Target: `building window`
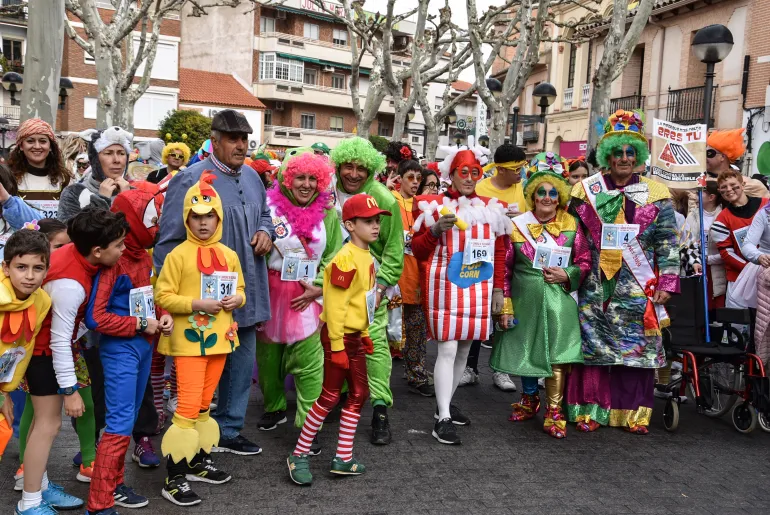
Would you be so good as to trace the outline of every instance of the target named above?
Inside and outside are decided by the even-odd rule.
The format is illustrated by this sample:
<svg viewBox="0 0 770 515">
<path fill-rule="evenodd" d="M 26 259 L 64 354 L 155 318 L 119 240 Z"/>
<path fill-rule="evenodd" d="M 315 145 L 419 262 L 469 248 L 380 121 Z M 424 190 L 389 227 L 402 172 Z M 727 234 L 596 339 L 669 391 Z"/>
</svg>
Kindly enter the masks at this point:
<svg viewBox="0 0 770 515">
<path fill-rule="evenodd" d="M 265 53 L 260 53 L 260 80 L 273 79 L 274 77 L 275 60 L 276 58 L 275 54 Z"/>
<path fill-rule="evenodd" d="M 575 44 L 570 44 L 569 62 L 568 69 L 568 88 L 574 88 L 575 71 L 576 60 L 577 48 Z"/>
<path fill-rule="evenodd" d="M 260 19 L 260 34 L 269 33 L 275 32 L 275 19 L 270 17 L 266 17 L 262 16 Z"/>
<path fill-rule="evenodd" d="M 343 132 L 344 128 L 343 121 L 343 116 L 331 116 L 330 119 L 330 130 L 337 132 Z"/>
<path fill-rule="evenodd" d="M 319 25 L 305 22 L 304 25 L 304 37 L 313 40 L 319 40 L 320 30 Z"/>
<path fill-rule="evenodd" d="M 22 66 L 23 54 L 22 50 L 23 42 L 20 40 L 15 40 L 3 38 L 2 45 L 2 50 L 3 54 L 6 58 L 11 66 Z"/>
<path fill-rule="evenodd" d="M 384 137 L 391 137 L 392 129 L 391 125 L 387 122 L 379 121 L 378 126 L 378 135 Z"/>
<path fill-rule="evenodd" d="M 332 88 L 335 89 L 339 89 L 344 90 L 345 88 L 345 79 L 344 75 L 337 74 L 333 74 L 332 77 Z"/>
<path fill-rule="evenodd" d="M 590 84 L 591 82 L 592 66 L 592 62 L 593 44 L 592 40 L 589 40 L 588 45 L 587 69 L 585 84 Z"/>
<path fill-rule="evenodd" d="M 303 83 L 304 77 L 304 62 L 277 57 L 274 53 L 260 53 L 260 80 L 272 79 L 292 82 Z"/>
<path fill-rule="evenodd" d="M 179 68 L 178 61 L 179 51 L 177 42 L 171 42 L 162 40 L 157 43 L 155 59 L 153 63 L 151 74 L 151 79 L 178 80 L 178 72 Z M 138 54 L 141 39 L 140 36 L 134 36 L 133 43 L 134 56 Z M 144 73 L 145 62 L 144 62 L 137 67 L 136 76 L 141 77 Z M 149 44 L 149 37 L 146 42 Z"/>
<path fill-rule="evenodd" d="M 267 126 L 272 126 L 272 110 L 265 110 L 264 115 L 264 124 Z"/>
<path fill-rule="evenodd" d="M 411 139 L 412 139 L 412 143 L 419 143 L 420 137 L 418 136 L 412 136 Z"/>
<path fill-rule="evenodd" d="M 304 84 L 309 85 L 317 85 L 317 69 L 304 69 Z"/>
<path fill-rule="evenodd" d="M 333 44 L 343 46 L 348 46 L 348 33 L 346 29 L 333 29 Z"/>
<path fill-rule="evenodd" d="M 301 129 L 315 129 L 315 114 L 303 113 L 301 115 Z"/>
</svg>

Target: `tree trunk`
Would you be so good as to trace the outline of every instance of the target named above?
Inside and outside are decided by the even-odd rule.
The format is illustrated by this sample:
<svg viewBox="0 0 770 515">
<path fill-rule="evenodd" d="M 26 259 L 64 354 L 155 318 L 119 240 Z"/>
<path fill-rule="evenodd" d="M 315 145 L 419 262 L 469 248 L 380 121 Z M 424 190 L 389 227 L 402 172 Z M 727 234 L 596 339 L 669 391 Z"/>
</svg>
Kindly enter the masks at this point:
<svg viewBox="0 0 770 515">
<path fill-rule="evenodd" d="M 587 149 L 589 151 L 595 147 L 598 142 L 597 125 L 599 120 L 608 116 L 610 108 L 611 81 L 608 85 L 602 81 L 594 80 L 590 109 L 588 137 Z"/>
<path fill-rule="evenodd" d="M 392 140 L 397 141 L 402 140 L 407 118 L 407 102 L 403 100 L 398 100 L 394 97 L 395 102 L 394 127 Z"/>
<path fill-rule="evenodd" d="M 94 57 L 99 93 L 97 104 L 97 113 L 96 128 L 103 129 L 117 124 L 118 99 L 116 97 L 118 93 L 118 80 L 119 72 L 115 73 L 113 69 L 112 55 L 112 51 L 101 39 L 98 34 L 95 35 L 93 44 L 95 53 Z"/>
<path fill-rule="evenodd" d="M 439 138 L 439 132 L 437 129 L 431 130 L 430 126 L 428 126 L 426 142 L 426 158 L 429 163 L 435 161 L 435 155 L 437 150 Z"/>
<path fill-rule="evenodd" d="M 488 129 L 489 143 L 489 147 L 493 153 L 497 147 L 503 144 L 505 137 L 507 122 L 507 111 L 494 110 L 491 119 L 491 124 Z"/>
<path fill-rule="evenodd" d="M 50 0 L 46 2 L 31 2 L 27 3 L 28 13 L 27 47 L 24 77 L 25 81 L 21 97 L 20 121 L 36 117 L 45 120 L 55 129 L 59 98 L 59 84 L 61 73 L 65 20 L 64 0 Z"/>
</svg>

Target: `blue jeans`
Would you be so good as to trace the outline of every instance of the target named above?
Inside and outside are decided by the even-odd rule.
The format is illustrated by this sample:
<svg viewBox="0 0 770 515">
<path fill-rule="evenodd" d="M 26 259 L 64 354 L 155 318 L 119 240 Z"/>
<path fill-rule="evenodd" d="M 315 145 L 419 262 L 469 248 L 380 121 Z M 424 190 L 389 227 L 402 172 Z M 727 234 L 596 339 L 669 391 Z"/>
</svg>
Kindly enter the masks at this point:
<svg viewBox="0 0 770 515">
<path fill-rule="evenodd" d="M 221 438 L 230 439 L 237 437 L 244 425 L 246 412 L 251 388 L 252 376 L 256 354 L 256 326 L 251 326 L 238 329 L 238 334 L 240 345 L 227 358 L 219 384 L 219 394 L 217 407 L 213 414 L 214 419 L 219 423 Z"/>
<path fill-rule="evenodd" d="M 538 394 L 539 391 L 538 386 L 538 378 L 532 377 L 521 377 L 522 385 L 522 393 L 532 395 Z"/>
</svg>

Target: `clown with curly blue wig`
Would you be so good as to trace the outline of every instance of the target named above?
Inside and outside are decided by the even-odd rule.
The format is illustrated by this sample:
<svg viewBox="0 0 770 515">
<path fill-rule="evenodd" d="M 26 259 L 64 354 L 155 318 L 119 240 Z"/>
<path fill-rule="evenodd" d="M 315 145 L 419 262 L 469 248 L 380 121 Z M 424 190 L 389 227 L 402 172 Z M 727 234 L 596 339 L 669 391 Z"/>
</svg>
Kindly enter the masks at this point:
<svg viewBox="0 0 770 515">
<path fill-rule="evenodd" d="M 663 185 L 635 174 L 633 170 L 649 156 L 647 139 L 644 134 L 644 117 L 639 113 L 620 110 L 612 114 L 603 126 L 596 152 L 597 161 L 608 173 L 589 176 L 573 187 L 569 210 L 577 218 L 586 236 L 592 257 L 592 266 L 579 291 L 579 317 L 582 329 L 584 366 L 574 366 L 568 380 L 566 398 L 568 418 L 582 431 L 594 431 L 603 425 L 621 427 L 634 434 L 647 434 L 654 400 L 655 369 L 666 365 L 660 331 L 670 323 L 664 306 L 671 294 L 679 292 L 679 258 L 676 220 L 669 190 Z"/>
<path fill-rule="evenodd" d="M 531 161 L 524 193 L 528 211 L 513 218 L 514 227 L 507 255 L 504 287 L 505 305 L 501 327 L 509 327 L 505 319 L 515 311 L 519 322 L 515 327 L 496 333 L 489 366 L 498 372 L 521 376 L 523 390 L 520 402 L 514 404 L 510 421 L 530 421 L 540 410 L 541 404 L 537 378 L 545 377 L 546 409 L 543 430 L 554 438 L 566 437 L 566 417 L 561 408 L 568 366 L 583 362 L 577 305 L 574 295 L 591 266 L 591 257 L 583 234 L 575 218 L 566 211 L 571 189 L 565 176 L 562 160 L 556 153 L 540 153 Z"/>
<path fill-rule="evenodd" d="M 258 334 L 256 356 L 259 372 L 258 380 L 265 400 L 265 411 L 257 426 L 262 430 L 269 430 L 286 421 L 287 403 L 284 390 L 284 380 L 288 374 L 293 374 L 297 395 L 297 409 L 294 426 L 301 428 L 313 403 L 321 393 L 323 374 L 323 351 L 320 336 L 320 321 L 323 278 L 326 266 L 341 247 L 341 231 L 336 211 L 331 203 L 330 183 L 335 172 L 327 157 L 316 155 L 312 148 L 297 148 L 288 151 L 271 188 L 267 192 L 267 202 L 276 236 L 273 247 L 267 259 L 271 311 L 272 317 Z M 320 447 L 315 440 L 310 450 L 312 454 L 320 453 Z"/>
</svg>

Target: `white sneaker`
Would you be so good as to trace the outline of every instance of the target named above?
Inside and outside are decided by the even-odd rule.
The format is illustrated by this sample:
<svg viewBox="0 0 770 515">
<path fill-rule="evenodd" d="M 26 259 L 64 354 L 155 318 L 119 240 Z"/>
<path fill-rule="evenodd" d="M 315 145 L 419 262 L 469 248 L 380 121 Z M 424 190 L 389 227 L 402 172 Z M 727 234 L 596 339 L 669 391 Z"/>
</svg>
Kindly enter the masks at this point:
<svg viewBox="0 0 770 515">
<path fill-rule="evenodd" d="M 176 409 L 177 409 L 178 399 L 177 397 L 173 397 L 168 400 L 167 404 L 166 409 L 169 413 L 175 413 Z"/>
<path fill-rule="evenodd" d="M 538 388 L 542 390 L 546 389 L 545 388 L 545 378 L 539 378 L 538 381 Z"/>
<path fill-rule="evenodd" d="M 477 384 L 479 381 L 479 377 L 477 373 L 473 371 L 473 369 L 469 367 L 466 367 L 461 378 L 460 382 L 458 386 L 463 386 Z"/>
<path fill-rule="evenodd" d="M 14 488 L 15 491 L 23 491 L 24 476 L 24 472 L 22 467 L 20 467 L 14 476 L 15 483 Z"/>
<path fill-rule="evenodd" d="M 515 384 L 509 375 L 501 372 L 495 372 L 493 375 L 493 381 L 496 386 L 503 391 L 510 392 L 514 392 L 518 389 Z"/>
</svg>

